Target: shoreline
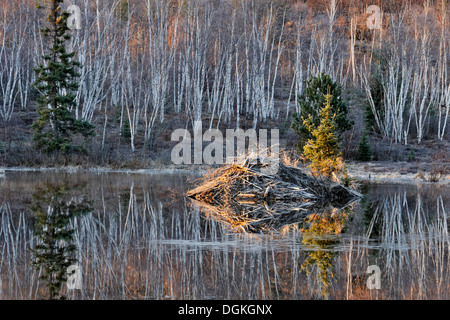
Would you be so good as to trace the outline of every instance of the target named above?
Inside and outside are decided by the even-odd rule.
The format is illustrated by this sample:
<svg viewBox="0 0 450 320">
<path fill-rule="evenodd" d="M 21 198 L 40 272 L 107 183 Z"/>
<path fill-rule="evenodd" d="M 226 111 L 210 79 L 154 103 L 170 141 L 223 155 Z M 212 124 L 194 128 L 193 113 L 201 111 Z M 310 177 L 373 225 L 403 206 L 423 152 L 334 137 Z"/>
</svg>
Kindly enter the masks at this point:
<svg viewBox="0 0 450 320">
<path fill-rule="evenodd" d="M 427 163 L 405 162 L 395 162 L 389 161 L 387 162 L 350 162 L 347 164 L 347 168 L 350 175 L 355 181 L 363 183 L 380 184 L 386 184 L 390 183 L 401 184 L 425 184 L 446 185 L 450 185 L 450 163 Z"/>
<path fill-rule="evenodd" d="M 105 167 L 98 167 L 86 168 L 70 166 L 65 167 L 0 167 L 0 171 L 9 172 L 55 172 L 78 173 L 113 173 L 136 174 L 150 174 L 154 175 L 159 174 L 169 174 L 173 173 L 190 174 L 199 174 L 203 172 L 199 170 L 177 168 L 173 168 L 169 167 L 163 168 L 150 168 L 134 169 L 128 168 L 116 169 Z"/>
<path fill-rule="evenodd" d="M 356 183 L 385 184 L 393 183 L 398 184 L 425 184 L 450 185 L 450 174 L 443 174 L 438 180 L 433 182 L 427 181 L 430 175 L 429 165 L 421 167 L 419 164 L 400 162 L 348 162 L 347 167 L 348 173 Z M 198 165 L 186 168 L 171 165 L 160 168 L 120 168 L 116 169 L 107 167 L 97 167 L 87 168 L 78 166 L 56 167 L 0 167 L 0 172 L 51 172 L 84 173 L 95 173 L 99 174 L 104 173 L 141 174 L 153 175 L 164 174 L 172 174 L 203 175 L 214 167 Z"/>
</svg>

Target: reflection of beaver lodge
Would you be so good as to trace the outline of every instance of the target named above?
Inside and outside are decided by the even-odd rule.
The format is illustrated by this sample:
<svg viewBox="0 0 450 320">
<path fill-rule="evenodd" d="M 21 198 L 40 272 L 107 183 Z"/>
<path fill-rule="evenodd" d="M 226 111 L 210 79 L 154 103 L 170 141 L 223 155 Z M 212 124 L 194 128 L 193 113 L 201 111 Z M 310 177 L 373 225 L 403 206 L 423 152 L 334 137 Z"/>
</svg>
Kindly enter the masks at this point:
<svg viewBox="0 0 450 320">
<path fill-rule="evenodd" d="M 314 177 L 302 169 L 285 165 L 280 163 L 276 174 L 265 174 L 265 170 L 261 170 L 262 165 L 250 165 L 246 163 L 242 165 L 230 165 L 218 169 L 201 180 L 201 185 L 187 192 L 187 196 L 195 200 L 201 207 L 205 213 L 238 229 L 253 232 L 268 231 L 272 229 L 277 229 L 285 225 L 300 222 L 313 213 L 317 214 L 327 207 L 342 208 L 360 198 L 360 194 L 329 179 Z"/>
</svg>

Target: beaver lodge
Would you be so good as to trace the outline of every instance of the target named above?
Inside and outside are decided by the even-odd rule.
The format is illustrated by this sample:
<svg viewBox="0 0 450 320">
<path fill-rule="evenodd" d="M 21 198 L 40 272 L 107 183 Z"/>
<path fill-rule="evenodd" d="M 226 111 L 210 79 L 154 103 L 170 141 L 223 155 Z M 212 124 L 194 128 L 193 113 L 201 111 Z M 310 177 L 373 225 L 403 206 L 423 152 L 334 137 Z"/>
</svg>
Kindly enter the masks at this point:
<svg viewBox="0 0 450 320">
<path fill-rule="evenodd" d="M 280 163 L 276 174 L 265 174 L 261 164 L 251 165 L 247 162 L 242 165 L 227 165 L 207 175 L 200 180 L 200 186 L 188 191 L 186 196 L 200 206 L 203 212 L 215 219 L 224 222 L 237 231 L 254 232 L 265 232 L 280 228 L 285 225 L 301 222 L 305 220 L 309 215 L 327 211 L 330 207 L 343 208 L 362 197 L 359 193 L 329 179 L 314 177 L 302 169 L 285 165 Z"/>
</svg>

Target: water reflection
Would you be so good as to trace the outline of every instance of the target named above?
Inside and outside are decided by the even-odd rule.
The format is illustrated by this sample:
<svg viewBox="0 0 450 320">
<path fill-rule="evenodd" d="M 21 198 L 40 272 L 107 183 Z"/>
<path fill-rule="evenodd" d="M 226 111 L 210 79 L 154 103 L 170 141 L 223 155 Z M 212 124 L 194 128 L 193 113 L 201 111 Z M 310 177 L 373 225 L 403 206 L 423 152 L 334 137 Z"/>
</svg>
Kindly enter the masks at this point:
<svg viewBox="0 0 450 320">
<path fill-rule="evenodd" d="M 384 268 L 383 280 L 392 286 L 404 288 L 399 292 L 391 289 L 390 294 L 397 299 L 426 299 L 432 296 L 437 299 L 448 298 L 450 285 L 449 278 L 450 273 L 449 262 L 450 239 L 448 232 L 448 208 L 444 203 L 444 195 L 435 196 L 431 201 L 419 193 L 412 202 L 406 192 L 395 194 L 373 204 L 365 213 L 371 216 L 365 229 L 366 239 L 376 240 L 376 244 L 371 246 L 372 250 L 377 249 L 376 259 L 378 264 L 382 264 Z"/>
<path fill-rule="evenodd" d="M 62 285 L 68 281 L 68 268 L 77 262 L 76 253 L 76 247 L 74 244 L 74 234 L 75 230 L 72 224 L 74 218 L 88 214 L 93 210 L 91 203 L 82 197 L 75 197 L 73 191 L 83 187 L 77 186 L 69 186 L 69 184 L 55 184 L 47 183 L 42 187 L 38 187 L 32 196 L 32 205 L 29 207 L 35 221 L 34 235 L 36 238 L 36 242 L 31 250 L 33 256 L 32 263 L 40 275 L 40 279 L 44 280 L 48 293 L 44 297 L 51 299 L 65 299 L 65 296 L 61 293 Z"/>
<path fill-rule="evenodd" d="M 64 212 L 67 204 L 79 205 L 89 195 L 93 212 L 73 216 L 68 226 L 75 251 L 67 256 L 75 259 L 82 272 L 82 289 L 62 291 L 67 299 L 353 299 L 450 299 L 450 279 L 448 217 L 450 202 L 448 188 L 391 186 L 370 186 L 363 201 L 341 210 L 330 209 L 326 215 L 316 216 L 310 215 L 300 223 L 286 224 L 268 234 L 254 234 L 233 230 L 222 221 L 204 215 L 201 209 L 176 194 L 182 194 L 191 187 L 187 176 L 99 175 L 94 174 L 46 177 L 41 175 L 37 176 L 18 175 L 0 187 L 0 275 L 2 286 L 0 299 L 37 299 L 43 297 L 38 272 L 31 264 L 34 258 L 29 248 L 41 243 L 34 227 L 35 217 L 28 208 L 34 206 L 32 194 L 48 180 L 53 183 L 65 181 L 85 186 L 77 191 L 61 192 L 61 196 L 41 195 L 46 200 L 39 203 L 44 217 L 51 207 L 51 212 Z M 375 264 L 381 268 L 381 290 L 371 290 L 366 285 L 367 267 Z"/>
<path fill-rule="evenodd" d="M 315 268 L 320 285 L 313 293 L 319 297 L 328 298 L 329 294 L 329 288 L 332 278 L 334 277 L 333 270 L 337 254 L 336 248 L 340 243 L 340 236 L 350 215 L 354 213 L 352 206 L 348 206 L 342 209 L 330 208 L 318 214 L 313 214 L 309 216 L 307 220 L 299 225 L 302 238 L 302 243 L 304 247 L 305 256 L 300 269 L 305 270 L 309 277 Z"/>
</svg>

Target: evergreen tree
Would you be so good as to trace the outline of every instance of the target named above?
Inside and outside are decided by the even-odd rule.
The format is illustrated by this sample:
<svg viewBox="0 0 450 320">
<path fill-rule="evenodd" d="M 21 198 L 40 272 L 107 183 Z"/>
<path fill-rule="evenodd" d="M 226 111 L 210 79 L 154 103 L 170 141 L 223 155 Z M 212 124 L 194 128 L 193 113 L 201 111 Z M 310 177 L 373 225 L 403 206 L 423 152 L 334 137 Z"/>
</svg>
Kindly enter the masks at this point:
<svg viewBox="0 0 450 320">
<path fill-rule="evenodd" d="M 416 160 L 416 156 L 414 150 L 414 149 L 412 146 L 410 149 L 410 153 L 408 157 L 408 161 L 412 161 Z"/>
<path fill-rule="evenodd" d="M 298 101 L 301 110 L 300 114 L 296 113 L 293 114 L 292 128 L 300 135 L 299 144 L 299 148 L 301 149 L 307 140 L 311 138 L 311 131 L 305 125 L 303 120 L 311 117 L 311 125 L 318 126 L 320 122 L 320 110 L 325 102 L 325 95 L 329 87 L 332 98 L 331 103 L 332 106 L 331 113 L 336 115 L 334 121 L 335 121 L 338 137 L 343 132 L 352 128 L 353 122 L 347 118 L 348 112 L 348 107 L 345 102 L 341 99 L 341 86 L 336 82 L 332 80 L 330 76 L 323 73 L 315 77 L 312 77 L 307 80 L 307 86 L 303 95 L 299 96 Z"/>
<path fill-rule="evenodd" d="M 370 144 L 369 144 L 367 131 L 364 131 L 359 144 L 358 151 L 357 160 L 362 161 L 370 161 L 372 156 Z"/>
<path fill-rule="evenodd" d="M 123 0 L 119 2 L 114 12 L 116 16 L 125 21 L 129 20 L 128 19 L 129 2 Z"/>
<path fill-rule="evenodd" d="M 122 128 L 120 133 L 123 140 L 128 143 L 129 142 L 131 141 L 131 132 L 130 125 L 128 117 L 124 117 L 123 122 Z"/>
<path fill-rule="evenodd" d="M 33 139 L 37 148 L 49 154 L 56 152 L 59 159 L 59 153 L 82 152 L 86 153 L 86 146 L 72 144 L 73 135 L 80 134 L 86 139 L 94 134 L 94 126 L 86 121 L 75 119 L 71 112 L 76 106 L 74 91 L 78 89 L 76 68 L 82 66 L 73 59 L 75 52 L 68 53 L 64 44 L 70 38 L 67 22 L 69 14 L 61 9 L 60 5 L 64 0 L 49 0 L 47 9 L 49 12 L 46 26 L 40 31 L 48 43 L 47 53 L 43 55 L 43 63 L 35 69 L 37 79 L 33 86 L 39 91 L 38 104 L 38 118 L 32 125 L 34 135 Z M 45 7 L 37 5 L 38 9 Z"/>
<path fill-rule="evenodd" d="M 332 96 L 329 92 L 325 95 L 324 94 L 325 100 L 324 106 L 319 110 L 320 120 L 318 127 L 314 124 L 314 120 L 312 115 L 303 120 L 303 124 L 310 134 L 312 138 L 309 139 L 307 143 L 303 148 L 304 156 L 311 161 L 311 167 L 314 172 L 322 174 L 326 176 L 331 176 L 331 174 L 339 169 L 341 163 L 339 158 L 340 156 L 338 138 L 336 131 L 335 115 L 331 104 Z"/>
</svg>

